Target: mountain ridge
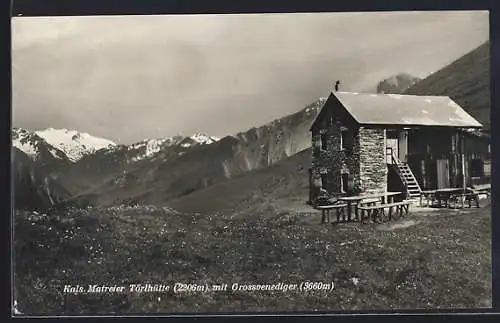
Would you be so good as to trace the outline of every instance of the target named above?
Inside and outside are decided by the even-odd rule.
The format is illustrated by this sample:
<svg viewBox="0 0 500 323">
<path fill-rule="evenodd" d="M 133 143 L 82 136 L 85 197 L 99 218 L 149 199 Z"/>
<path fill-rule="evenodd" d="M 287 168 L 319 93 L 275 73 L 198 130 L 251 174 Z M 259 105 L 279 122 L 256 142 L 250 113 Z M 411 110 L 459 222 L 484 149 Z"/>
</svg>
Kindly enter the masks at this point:
<svg viewBox="0 0 500 323">
<path fill-rule="evenodd" d="M 79 132 L 75 130 L 49 128 L 42 130 L 30 130 L 22 128 L 12 128 L 12 145 L 24 152 L 34 160 L 38 159 L 39 147 L 44 146 L 56 159 L 66 159 L 71 162 L 76 162 L 86 155 L 91 154 L 102 149 L 110 148 L 117 145 L 109 140 L 89 135 L 88 133 Z"/>
<path fill-rule="evenodd" d="M 491 127 L 490 112 L 491 112 L 490 91 L 490 42 L 488 41 L 479 46 L 451 63 L 440 69 L 406 90 L 404 94 L 419 95 L 444 95 L 451 98 L 473 117 L 483 124 L 485 131 L 490 131 Z"/>
<path fill-rule="evenodd" d="M 218 141 L 209 145 L 201 145 L 188 150 L 181 154 L 173 154 L 173 151 L 165 151 L 152 158 L 121 171 L 109 177 L 99 185 L 89 190 L 82 190 L 79 195 L 83 198 L 86 194 L 97 195 L 99 200 L 104 204 L 109 204 L 134 201 L 145 201 L 149 203 L 163 203 L 168 200 L 177 198 L 258 169 L 263 169 L 310 147 L 311 143 L 309 128 L 327 98 L 320 98 L 301 110 L 265 124 L 259 127 L 254 127 L 236 134 L 224 137 Z"/>
<path fill-rule="evenodd" d="M 181 141 L 185 148 L 197 144 L 209 144 L 221 140 L 215 136 L 210 136 L 204 133 L 198 132 L 190 136 L 182 136 L 178 135 L 170 137 L 163 137 L 151 139 L 149 138 L 130 144 L 118 144 L 108 139 L 93 136 L 87 133 L 74 130 L 49 128 L 42 130 L 33 130 L 17 127 L 12 128 L 12 145 L 29 155 L 35 161 L 38 159 L 39 147 L 43 141 L 46 145 L 47 149 L 55 158 L 62 159 L 66 159 L 74 163 L 79 161 L 86 156 L 91 155 L 103 150 L 113 151 L 120 148 L 126 147 L 131 150 L 145 148 L 144 156 L 139 156 L 135 159 L 140 160 L 151 156 L 159 151 L 161 146 L 165 144 L 175 144 Z"/>
</svg>

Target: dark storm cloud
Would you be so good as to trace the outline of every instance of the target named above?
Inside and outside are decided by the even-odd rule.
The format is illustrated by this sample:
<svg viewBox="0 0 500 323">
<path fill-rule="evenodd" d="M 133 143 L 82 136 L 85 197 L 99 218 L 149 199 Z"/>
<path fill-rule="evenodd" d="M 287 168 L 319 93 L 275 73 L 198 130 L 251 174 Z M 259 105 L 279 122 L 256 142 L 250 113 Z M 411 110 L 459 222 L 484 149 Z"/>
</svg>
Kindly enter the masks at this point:
<svg viewBox="0 0 500 323">
<path fill-rule="evenodd" d="M 308 14 L 163 16 L 22 18 L 13 18 L 13 126 L 29 128 L 72 128 L 125 143 L 151 138 L 201 131 L 220 136 L 237 132 L 299 110 L 318 97 L 327 95 L 336 78 L 343 80 L 343 90 L 372 91 L 379 80 L 403 71 L 423 78 L 487 40 L 489 24 L 487 12 L 409 12 L 404 13 L 356 13 Z"/>
</svg>

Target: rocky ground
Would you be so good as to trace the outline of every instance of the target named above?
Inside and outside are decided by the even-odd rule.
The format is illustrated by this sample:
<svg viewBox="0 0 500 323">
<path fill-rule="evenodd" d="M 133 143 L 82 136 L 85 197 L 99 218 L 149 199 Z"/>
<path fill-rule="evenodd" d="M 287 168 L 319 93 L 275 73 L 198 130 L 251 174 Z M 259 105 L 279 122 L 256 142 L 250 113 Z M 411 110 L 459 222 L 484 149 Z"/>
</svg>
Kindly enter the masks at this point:
<svg viewBox="0 0 500 323">
<path fill-rule="evenodd" d="M 167 208 L 150 206 L 74 209 L 59 215 L 46 215 L 33 212 L 17 212 L 15 218 L 15 296 L 18 310 L 26 314 L 90 314 L 184 312 L 292 311 L 346 310 L 361 309 L 470 308 L 491 306 L 491 233 L 489 201 L 483 201 L 480 209 L 450 210 L 415 209 L 407 217 L 388 223 L 362 225 L 358 223 L 319 225 L 319 214 L 282 209 L 270 204 L 236 217 L 220 214 L 179 213 Z M 120 285 L 152 283 L 171 285 L 180 282 L 202 285 L 242 283 L 299 283 L 305 281 L 335 283 L 335 290 L 301 291 L 202 292 L 198 291 L 178 293 L 173 292 L 81 294 L 63 293 L 66 284 L 87 286 L 91 284 Z"/>
</svg>

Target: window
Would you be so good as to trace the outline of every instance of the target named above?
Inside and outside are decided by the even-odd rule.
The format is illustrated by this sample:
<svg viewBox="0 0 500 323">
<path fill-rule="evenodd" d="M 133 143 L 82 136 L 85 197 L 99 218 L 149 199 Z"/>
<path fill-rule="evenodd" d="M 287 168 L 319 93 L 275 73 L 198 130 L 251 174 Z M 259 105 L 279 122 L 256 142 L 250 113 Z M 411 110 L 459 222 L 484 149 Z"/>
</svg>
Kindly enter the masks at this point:
<svg viewBox="0 0 500 323">
<path fill-rule="evenodd" d="M 353 136 L 352 131 L 348 130 L 350 129 L 342 128 L 341 131 L 341 150 L 351 151 L 353 147 Z"/>
<path fill-rule="evenodd" d="M 326 132 L 322 134 L 321 135 L 321 149 L 323 150 L 327 150 L 328 145 L 327 144 L 327 134 Z"/>
</svg>

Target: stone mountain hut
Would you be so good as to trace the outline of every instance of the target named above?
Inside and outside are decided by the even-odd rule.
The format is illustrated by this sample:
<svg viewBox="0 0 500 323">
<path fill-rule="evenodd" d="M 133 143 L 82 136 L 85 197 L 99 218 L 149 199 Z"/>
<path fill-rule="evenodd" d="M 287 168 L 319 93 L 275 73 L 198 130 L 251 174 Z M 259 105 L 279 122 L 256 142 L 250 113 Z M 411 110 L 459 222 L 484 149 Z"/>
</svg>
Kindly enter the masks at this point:
<svg viewBox="0 0 500 323">
<path fill-rule="evenodd" d="M 318 197 L 320 190 L 326 191 L 330 196 L 349 195 L 363 193 L 393 191 L 403 191 L 410 198 L 419 196 L 422 190 L 470 185 L 475 181 L 487 180 L 490 174 L 484 167 L 485 161 L 490 159 L 490 143 L 474 135 L 474 129 L 479 129 L 483 126 L 447 96 L 426 96 L 332 92 L 326 101 L 310 129 L 312 133 L 312 160 L 309 172 L 310 194 L 310 202 Z"/>
</svg>

